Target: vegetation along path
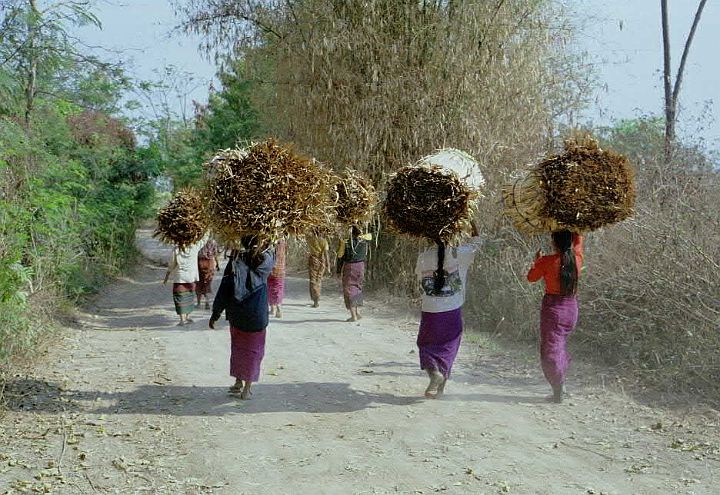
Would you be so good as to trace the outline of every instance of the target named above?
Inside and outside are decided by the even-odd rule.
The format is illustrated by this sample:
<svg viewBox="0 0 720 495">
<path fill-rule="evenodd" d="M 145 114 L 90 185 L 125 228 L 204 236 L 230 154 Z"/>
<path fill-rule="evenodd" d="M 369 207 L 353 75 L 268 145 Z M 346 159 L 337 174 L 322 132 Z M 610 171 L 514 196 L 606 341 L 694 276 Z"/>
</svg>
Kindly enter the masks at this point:
<svg viewBox="0 0 720 495">
<path fill-rule="evenodd" d="M 11 380 L 5 393 L 9 408 L 0 422 L 0 493 L 87 493 L 368 494 L 399 493 L 634 494 L 717 493 L 720 456 L 715 419 L 708 416 L 679 418 L 638 404 L 617 393 L 580 386 L 563 406 L 543 402 L 547 389 L 537 368 L 515 363 L 506 355 L 466 340 L 446 397 L 435 401 L 420 398 L 426 380 L 417 365 L 415 342 L 416 316 L 379 309 L 371 300 L 360 324 L 349 324 L 336 287 L 329 283 L 320 309 L 309 308 L 304 278 L 290 278 L 283 320 L 271 321 L 263 375 L 251 400 L 241 401 L 227 395 L 229 338 L 226 327 L 213 331 L 206 327 L 208 311 L 199 311 L 193 326 L 177 328 L 169 288 L 160 285 L 168 252 L 149 238 L 149 231 L 139 231 L 139 242 L 147 258 L 132 277 L 116 281 L 64 331 L 42 365 Z"/>
</svg>

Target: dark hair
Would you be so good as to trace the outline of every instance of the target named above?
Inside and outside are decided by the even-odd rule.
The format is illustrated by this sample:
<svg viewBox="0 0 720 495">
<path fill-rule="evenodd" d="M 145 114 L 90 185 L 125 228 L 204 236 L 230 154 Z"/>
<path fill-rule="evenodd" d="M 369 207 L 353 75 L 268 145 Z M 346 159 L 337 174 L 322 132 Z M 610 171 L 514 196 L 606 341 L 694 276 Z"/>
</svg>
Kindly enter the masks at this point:
<svg viewBox="0 0 720 495">
<path fill-rule="evenodd" d="M 444 242 L 440 240 L 436 240 L 437 247 L 438 251 L 437 262 L 437 270 L 434 272 L 433 277 L 434 284 L 433 287 L 433 293 L 437 295 L 442 293 L 442 290 L 445 285 L 446 279 L 445 274 L 444 263 L 446 247 Z"/>
<path fill-rule="evenodd" d="M 362 233 L 362 232 L 358 226 L 354 225 L 353 225 L 351 229 L 351 233 L 352 237 L 357 237 L 361 235 Z"/>
<path fill-rule="evenodd" d="M 247 235 L 241 238 L 241 243 L 244 249 L 245 250 L 239 253 L 239 259 L 243 261 L 247 266 L 254 270 L 265 260 L 261 249 L 259 240 L 257 236 Z"/>
<path fill-rule="evenodd" d="M 572 295 L 577 292 L 578 282 L 578 273 L 575 254 L 573 247 L 573 234 L 569 231 L 565 230 L 563 231 L 553 232 L 551 236 L 554 245 L 561 257 L 560 280 L 561 289 L 564 295 Z"/>
</svg>

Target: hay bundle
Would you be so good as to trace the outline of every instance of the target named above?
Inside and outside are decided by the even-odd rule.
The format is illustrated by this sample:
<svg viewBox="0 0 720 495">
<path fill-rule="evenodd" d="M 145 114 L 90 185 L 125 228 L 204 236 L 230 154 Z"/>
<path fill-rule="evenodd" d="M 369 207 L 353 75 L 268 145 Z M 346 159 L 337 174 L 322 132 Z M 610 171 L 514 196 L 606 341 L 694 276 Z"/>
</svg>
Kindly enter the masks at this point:
<svg viewBox="0 0 720 495">
<path fill-rule="evenodd" d="M 436 165 L 455 172 L 463 183 L 475 189 L 481 189 L 485 184 L 485 180 L 479 169 L 479 164 L 472 156 L 465 152 L 454 148 L 443 148 L 430 155 L 424 157 L 417 163 L 420 165 Z"/>
<path fill-rule="evenodd" d="M 478 193 L 462 182 L 455 172 L 433 165 L 422 165 L 420 166 L 408 166 L 401 169 L 389 180 L 386 197 L 383 206 L 383 215 L 390 228 L 402 234 L 434 240 L 440 239 L 448 243 L 467 228 L 472 212 L 473 202 Z"/>
<path fill-rule="evenodd" d="M 153 236 L 166 243 L 177 245 L 181 250 L 201 240 L 207 231 L 207 223 L 203 213 L 203 205 L 200 195 L 190 187 L 177 192 L 168 205 L 158 211 L 157 226 Z"/>
<path fill-rule="evenodd" d="M 550 156 L 503 190 L 505 213 L 511 218 L 518 229 L 530 234 L 561 230 L 580 232 L 592 231 L 604 226 L 624 220 L 632 215 L 635 201 L 634 174 L 627 158 L 612 151 L 600 149 L 597 142 L 590 137 L 566 140 L 564 154 Z"/>
<path fill-rule="evenodd" d="M 336 185 L 335 189 L 337 196 L 337 207 L 336 211 L 338 221 L 343 224 L 350 225 L 357 224 L 369 221 L 373 213 L 378 200 L 377 194 L 374 187 L 369 180 L 353 170 L 347 170 Z"/>
<path fill-rule="evenodd" d="M 205 181 L 204 194 L 207 216 L 212 228 L 222 241 L 231 244 L 237 243 L 243 235 L 256 235 L 264 241 L 273 242 L 287 235 L 302 235 L 313 227 L 319 227 L 331 223 L 334 206 L 331 174 L 315 161 L 298 154 L 290 148 L 282 146 L 272 139 L 256 143 L 245 149 L 230 149 L 221 151 L 205 165 Z"/>
</svg>

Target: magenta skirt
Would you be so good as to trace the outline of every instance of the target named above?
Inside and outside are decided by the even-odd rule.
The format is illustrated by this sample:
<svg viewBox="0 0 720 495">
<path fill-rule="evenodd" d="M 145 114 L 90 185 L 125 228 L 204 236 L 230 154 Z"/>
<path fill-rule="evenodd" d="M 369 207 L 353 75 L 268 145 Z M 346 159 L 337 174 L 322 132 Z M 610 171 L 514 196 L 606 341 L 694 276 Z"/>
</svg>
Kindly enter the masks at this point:
<svg viewBox="0 0 720 495">
<path fill-rule="evenodd" d="M 266 336 L 266 330 L 259 332 L 246 332 L 231 326 L 230 328 L 231 342 L 230 375 L 236 378 L 244 381 L 257 382 L 260 376 L 260 371 L 261 365 L 264 355 Z"/>
<path fill-rule="evenodd" d="M 565 383 L 565 375 L 572 359 L 566 349 L 566 342 L 569 335 L 574 331 L 578 317 L 578 302 L 576 296 L 565 296 L 546 294 L 543 299 L 541 309 L 541 318 L 540 353 L 542 370 L 549 383 L 553 385 L 559 385 Z"/>
<path fill-rule="evenodd" d="M 285 276 L 275 276 L 271 275 L 268 279 L 267 283 L 268 285 L 268 305 L 281 305 L 283 301 L 284 296 L 285 280 Z"/>
<path fill-rule="evenodd" d="M 450 311 L 437 313 L 422 312 L 419 332 L 417 339 L 417 344 L 419 349 L 420 367 L 424 370 L 439 370 L 447 380 L 450 376 L 452 367 L 457 355 L 460 346 L 463 328 L 462 309 L 458 308 Z"/>
<path fill-rule="evenodd" d="M 364 280 L 365 262 L 356 262 L 352 263 L 344 263 L 342 269 L 342 283 L 343 295 L 346 309 L 363 306 L 363 288 Z"/>
</svg>

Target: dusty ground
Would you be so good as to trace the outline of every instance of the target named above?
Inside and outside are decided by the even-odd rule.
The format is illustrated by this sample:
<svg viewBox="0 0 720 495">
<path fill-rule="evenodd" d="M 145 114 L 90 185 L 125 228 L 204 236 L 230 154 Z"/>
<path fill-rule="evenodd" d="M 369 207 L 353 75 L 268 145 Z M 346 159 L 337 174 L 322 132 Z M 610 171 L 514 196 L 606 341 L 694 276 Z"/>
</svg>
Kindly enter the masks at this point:
<svg viewBox="0 0 720 495">
<path fill-rule="evenodd" d="M 467 338 L 446 398 L 434 402 L 420 398 L 426 380 L 418 369 L 415 345 L 416 315 L 375 310 L 371 299 L 362 324 L 349 324 L 336 287 L 329 283 L 321 309 L 309 308 L 304 279 L 290 278 L 284 318 L 270 323 L 263 378 L 249 402 L 226 396 L 229 349 L 227 329 L 207 330 L 207 311 L 198 311 L 192 327 L 176 328 L 169 287 L 160 285 L 167 253 L 141 230 L 139 240 L 148 260 L 132 278 L 118 280 L 78 316 L 78 326 L 64 330 L 42 366 L 12 379 L 5 392 L 8 410 L 0 421 L 0 493 L 337 494 L 431 493 L 594 494 L 714 494 L 720 492 L 720 437 L 713 414 L 676 416 L 638 404 L 619 393 L 588 385 L 576 386 L 571 400 L 560 406 L 543 402 L 547 389 L 537 369 L 480 339 Z M 575 383 L 597 383 L 584 366 L 575 366 Z"/>
</svg>

